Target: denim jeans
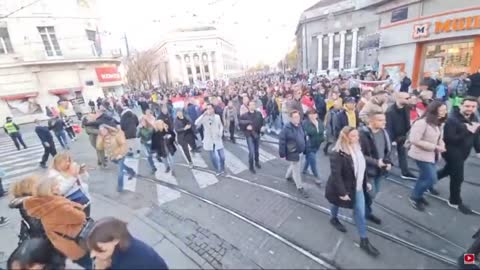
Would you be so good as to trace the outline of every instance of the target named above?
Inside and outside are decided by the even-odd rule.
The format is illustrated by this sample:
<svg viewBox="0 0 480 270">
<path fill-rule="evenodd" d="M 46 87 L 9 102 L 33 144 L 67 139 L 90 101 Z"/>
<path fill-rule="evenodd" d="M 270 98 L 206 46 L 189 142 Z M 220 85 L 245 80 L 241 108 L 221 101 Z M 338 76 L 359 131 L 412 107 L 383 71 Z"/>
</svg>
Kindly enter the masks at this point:
<svg viewBox="0 0 480 270">
<path fill-rule="evenodd" d="M 155 164 L 153 160 L 153 153 L 151 149 L 151 144 L 147 144 L 142 144 L 144 148 L 145 152 L 145 154 L 147 157 L 148 162 L 152 169 L 152 170 L 156 170 Z"/>
<path fill-rule="evenodd" d="M 162 158 L 162 160 L 166 168 L 172 168 L 174 164 L 173 163 L 174 160 L 172 155 L 169 152 L 165 158 Z"/>
<path fill-rule="evenodd" d="M 252 167 L 253 167 L 254 163 L 259 164 L 259 148 L 260 138 L 258 137 L 255 138 L 251 136 L 247 136 L 246 141 L 247 139 L 247 143 L 249 155 L 249 166 Z"/>
<path fill-rule="evenodd" d="M 365 213 L 366 209 L 365 208 L 365 196 L 363 190 L 361 191 L 356 191 L 355 196 L 354 207 L 353 212 L 356 225 L 358 231 L 360 236 L 360 238 L 366 238 L 367 236 L 366 216 Z M 339 207 L 335 205 L 332 205 L 330 209 L 331 215 L 332 218 L 336 218 L 338 217 Z"/>
<path fill-rule="evenodd" d="M 303 170 L 303 174 L 304 172 L 305 174 L 310 166 L 312 172 L 314 176 L 318 178 L 319 176 L 316 161 L 316 157 L 317 151 L 313 152 L 307 152 L 305 156 L 305 164 Z"/>
<path fill-rule="evenodd" d="M 20 143 L 24 148 L 28 148 L 27 147 L 23 140 L 22 136 L 20 132 L 16 132 L 9 134 L 9 135 L 13 141 L 17 149 L 20 150 Z"/>
<path fill-rule="evenodd" d="M 118 170 L 117 189 L 119 192 L 123 191 L 124 183 L 124 175 L 125 171 L 130 175 L 135 175 L 135 171 L 131 168 L 126 165 L 125 162 L 125 157 L 122 158 L 118 160 L 112 162 L 118 164 Z"/>
<path fill-rule="evenodd" d="M 365 210 L 366 216 L 368 216 L 372 214 L 372 209 L 371 205 L 372 205 L 375 198 L 379 192 L 380 190 L 380 188 L 381 180 L 382 182 L 384 177 L 385 176 L 381 175 L 374 178 L 373 177 L 372 185 L 372 189 L 369 193 L 368 191 L 364 197 L 365 205 Z"/>
<path fill-rule="evenodd" d="M 222 149 L 215 150 L 215 144 L 212 151 L 209 151 L 211 161 L 215 168 L 216 172 L 220 173 L 223 172 L 224 172 L 225 162 L 225 155 L 223 147 Z"/>
<path fill-rule="evenodd" d="M 437 174 L 436 167 L 435 163 L 426 162 L 415 160 L 416 163 L 419 169 L 419 175 L 411 196 L 413 199 L 417 200 L 423 197 L 424 192 L 436 184 L 437 180 Z"/>
<path fill-rule="evenodd" d="M 68 148 L 68 143 L 65 131 L 63 130 L 59 132 L 55 132 L 55 135 L 57 138 L 63 149 L 64 147 L 64 149 Z"/>
</svg>

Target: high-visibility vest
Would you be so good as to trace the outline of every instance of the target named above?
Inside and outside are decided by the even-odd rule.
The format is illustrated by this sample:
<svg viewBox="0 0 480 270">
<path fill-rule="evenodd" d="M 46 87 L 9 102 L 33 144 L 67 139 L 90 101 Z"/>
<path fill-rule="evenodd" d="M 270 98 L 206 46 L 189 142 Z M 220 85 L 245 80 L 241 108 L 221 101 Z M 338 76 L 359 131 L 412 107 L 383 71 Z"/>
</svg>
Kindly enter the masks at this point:
<svg viewBox="0 0 480 270">
<path fill-rule="evenodd" d="M 4 127 L 7 131 L 8 134 L 12 134 L 13 133 L 18 132 L 18 131 L 13 122 L 7 122 L 9 123 L 5 123 Z"/>
</svg>

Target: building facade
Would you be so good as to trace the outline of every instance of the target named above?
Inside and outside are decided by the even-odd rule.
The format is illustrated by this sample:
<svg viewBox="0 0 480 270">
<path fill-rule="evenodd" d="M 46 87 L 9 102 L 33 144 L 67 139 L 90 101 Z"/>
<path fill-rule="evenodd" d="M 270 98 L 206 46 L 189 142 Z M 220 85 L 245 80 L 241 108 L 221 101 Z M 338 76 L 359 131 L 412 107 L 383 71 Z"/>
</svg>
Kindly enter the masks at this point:
<svg viewBox="0 0 480 270">
<path fill-rule="evenodd" d="M 70 108 L 85 111 L 87 102 L 112 92 L 121 93 L 123 81 L 118 69 L 120 62 L 118 52 L 102 45 L 102 39 L 100 22 L 94 11 L 96 1 L 90 0 L 77 0 L 73 1 L 55 0 L 40 0 L 26 7 L 24 1 L 12 0 L 3 0 L 4 5 L 0 5 L 0 124 L 3 124 L 7 116 L 12 116 L 18 124 L 46 118 L 46 107 L 56 106 L 60 99 L 70 101 Z"/>
<path fill-rule="evenodd" d="M 405 71 L 412 79 L 413 87 L 417 86 L 424 76 L 433 76 L 438 78 L 455 77 L 462 72 L 475 72 L 480 66 L 480 2 L 468 0 L 445 1 L 441 0 L 404 0 L 400 1 L 396 0 L 380 6 L 378 10 L 381 19 L 380 28 L 382 39 L 379 60 L 382 71 L 395 76 L 401 71 Z"/>
<path fill-rule="evenodd" d="M 169 84 L 198 85 L 210 80 L 219 80 L 234 77 L 241 73 L 243 69 L 241 63 L 238 58 L 235 46 L 224 38 L 216 28 L 212 27 L 196 27 L 198 28 L 182 29 L 178 30 L 169 34 L 156 48 L 158 61 L 158 79 L 160 83 Z"/>
<path fill-rule="evenodd" d="M 304 72 L 315 71 L 318 73 L 323 73 L 327 70 L 354 70 L 359 68 L 368 67 L 372 68 L 378 65 L 377 61 L 379 44 L 379 16 L 376 11 L 376 7 L 384 1 L 326 0 L 321 0 L 316 4 L 303 12 L 296 31 L 297 41 L 297 49 L 299 54 L 297 70 Z"/>
</svg>

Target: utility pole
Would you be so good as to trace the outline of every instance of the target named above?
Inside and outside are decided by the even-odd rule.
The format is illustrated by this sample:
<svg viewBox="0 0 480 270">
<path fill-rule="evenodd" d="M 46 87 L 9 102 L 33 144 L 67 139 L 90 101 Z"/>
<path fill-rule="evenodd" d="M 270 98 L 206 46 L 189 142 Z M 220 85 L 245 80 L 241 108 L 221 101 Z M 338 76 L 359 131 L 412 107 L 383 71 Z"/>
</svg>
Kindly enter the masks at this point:
<svg viewBox="0 0 480 270">
<path fill-rule="evenodd" d="M 130 57 L 130 54 L 128 41 L 126 33 L 124 33 L 124 37 L 127 54 L 127 57 Z"/>
</svg>

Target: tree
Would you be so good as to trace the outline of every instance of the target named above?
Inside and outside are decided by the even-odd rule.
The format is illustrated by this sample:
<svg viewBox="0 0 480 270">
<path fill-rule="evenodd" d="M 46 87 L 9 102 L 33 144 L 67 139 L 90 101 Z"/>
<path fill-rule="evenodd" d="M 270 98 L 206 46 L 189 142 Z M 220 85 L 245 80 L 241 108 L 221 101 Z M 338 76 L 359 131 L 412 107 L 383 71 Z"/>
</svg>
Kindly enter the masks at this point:
<svg viewBox="0 0 480 270">
<path fill-rule="evenodd" d="M 155 50 L 150 49 L 145 51 L 135 53 L 127 59 L 126 68 L 126 74 L 128 86 L 132 89 L 145 89 L 154 88 L 152 83 L 155 72 L 158 66 L 157 59 Z"/>
<path fill-rule="evenodd" d="M 285 66 L 290 69 L 294 69 L 295 68 L 297 64 L 297 60 L 298 56 L 297 48 L 295 45 L 290 52 L 286 55 L 285 60 Z"/>
</svg>

